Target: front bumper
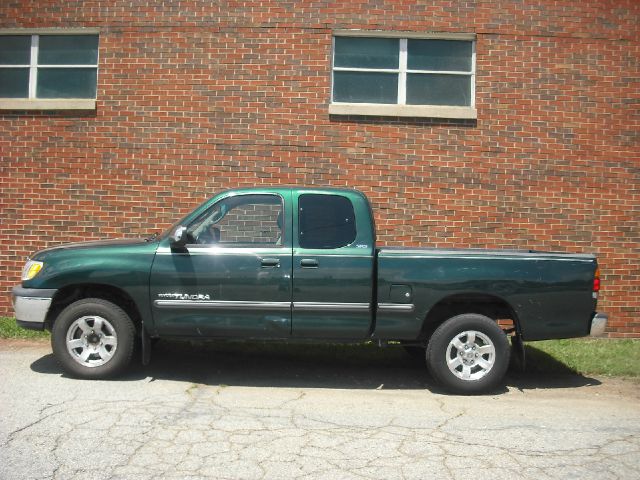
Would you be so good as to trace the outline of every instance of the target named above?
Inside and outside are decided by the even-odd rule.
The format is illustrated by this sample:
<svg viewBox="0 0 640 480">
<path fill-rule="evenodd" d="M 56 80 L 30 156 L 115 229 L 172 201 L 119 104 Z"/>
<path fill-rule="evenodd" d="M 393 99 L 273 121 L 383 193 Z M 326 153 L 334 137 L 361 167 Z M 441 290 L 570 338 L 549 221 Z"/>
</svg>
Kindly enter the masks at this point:
<svg viewBox="0 0 640 480">
<path fill-rule="evenodd" d="M 595 337 L 603 335 L 608 321 L 608 315 L 601 313 L 596 313 L 592 319 L 591 322 L 590 332 L 590 336 Z"/>
<path fill-rule="evenodd" d="M 45 326 L 45 320 L 54 295 L 57 289 L 30 289 L 17 286 L 12 289 L 12 298 L 17 324 L 23 328 L 37 330 L 43 330 Z"/>
</svg>

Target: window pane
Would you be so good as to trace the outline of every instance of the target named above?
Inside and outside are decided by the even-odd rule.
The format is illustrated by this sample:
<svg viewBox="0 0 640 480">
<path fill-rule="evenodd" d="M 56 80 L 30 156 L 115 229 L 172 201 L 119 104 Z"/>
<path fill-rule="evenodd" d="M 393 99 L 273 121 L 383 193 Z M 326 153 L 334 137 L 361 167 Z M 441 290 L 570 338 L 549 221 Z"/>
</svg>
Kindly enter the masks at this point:
<svg viewBox="0 0 640 480">
<path fill-rule="evenodd" d="M 39 98 L 96 98 L 96 88 L 97 72 L 96 68 L 38 68 L 37 91 L 36 96 Z"/>
<path fill-rule="evenodd" d="M 356 236 L 355 214 L 351 202 L 345 197 L 334 195 L 303 194 L 299 198 L 299 243 L 302 248 L 333 249 L 349 245 L 355 240 Z"/>
<path fill-rule="evenodd" d="M 280 197 L 273 195 L 242 195 L 227 198 L 217 203 L 200 218 L 195 221 L 189 228 L 189 234 L 195 244 L 216 244 L 220 246 L 276 246 L 282 244 L 283 236 L 283 211 Z"/>
<path fill-rule="evenodd" d="M 29 65 L 29 60 L 31 57 L 31 35 L 0 35 L 0 65 Z"/>
<path fill-rule="evenodd" d="M 372 103 L 396 104 L 397 100 L 398 74 L 388 73 L 334 71 L 333 101 L 338 102 Z"/>
<path fill-rule="evenodd" d="M 334 67 L 341 67 L 364 68 L 374 68 L 397 69 L 399 66 L 399 39 L 379 38 L 339 37 L 335 37 Z"/>
<path fill-rule="evenodd" d="M 438 40 L 414 40 L 410 39 L 407 46 L 408 54 L 407 61 L 409 70 L 421 70 L 458 71 L 470 72 L 472 59 L 472 42 L 464 41 Z"/>
<path fill-rule="evenodd" d="M 0 35 L 0 65 L 30 65 L 30 54 L 31 36 L 27 36 L 23 35 L 19 36 L 4 36 Z"/>
<path fill-rule="evenodd" d="M 0 68 L 0 98 L 28 98 L 29 76 L 29 68 Z"/>
<path fill-rule="evenodd" d="M 407 74 L 407 85 L 406 98 L 407 104 L 422 105 L 471 106 L 471 77 L 462 75 L 415 74 Z"/>
<path fill-rule="evenodd" d="M 39 48 L 38 63 L 45 65 L 96 65 L 98 56 L 98 36 L 92 35 L 42 35 L 39 39 Z"/>
</svg>

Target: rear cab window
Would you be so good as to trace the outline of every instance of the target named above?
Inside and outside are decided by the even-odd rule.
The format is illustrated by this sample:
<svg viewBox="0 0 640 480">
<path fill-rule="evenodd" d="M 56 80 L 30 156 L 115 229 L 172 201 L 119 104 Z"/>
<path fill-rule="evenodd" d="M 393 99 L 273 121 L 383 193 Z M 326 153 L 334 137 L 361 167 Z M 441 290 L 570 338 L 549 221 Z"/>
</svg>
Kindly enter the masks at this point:
<svg viewBox="0 0 640 480">
<path fill-rule="evenodd" d="M 356 225 L 356 217 L 352 203 L 348 198 L 337 195 L 309 194 L 302 194 L 299 198 L 298 206 L 299 210 L 298 219 L 299 223 L 298 228 L 299 244 L 301 248 L 310 249 L 335 249 L 351 245 L 356 239 L 357 234 Z"/>
</svg>

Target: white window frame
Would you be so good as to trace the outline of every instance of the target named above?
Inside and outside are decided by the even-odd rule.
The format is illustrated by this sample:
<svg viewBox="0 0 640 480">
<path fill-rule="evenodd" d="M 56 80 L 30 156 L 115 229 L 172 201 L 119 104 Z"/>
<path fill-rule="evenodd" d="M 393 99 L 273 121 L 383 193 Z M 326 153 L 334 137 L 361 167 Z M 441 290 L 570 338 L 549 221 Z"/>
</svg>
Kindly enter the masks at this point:
<svg viewBox="0 0 640 480">
<path fill-rule="evenodd" d="M 0 29 L 0 36 L 27 36 L 31 37 L 30 58 L 29 64 L 19 65 L 0 65 L 1 68 L 29 68 L 28 98 L 0 98 L 0 110 L 94 110 L 96 106 L 96 99 L 75 99 L 71 98 L 57 99 L 42 99 L 36 97 L 37 80 L 38 68 L 96 68 L 96 88 L 99 61 L 92 65 L 88 64 L 60 65 L 38 64 L 39 42 L 41 35 L 99 35 L 99 30 L 91 28 L 71 29 Z"/>
<path fill-rule="evenodd" d="M 416 117 L 448 118 L 461 119 L 477 119 L 477 112 L 475 102 L 476 52 L 476 34 L 452 33 L 431 33 L 387 32 L 359 30 L 340 30 L 333 32 L 332 42 L 331 69 L 331 102 L 329 106 L 329 114 L 336 115 L 362 115 Z M 406 82 L 409 73 L 463 75 L 471 79 L 470 106 L 414 105 L 406 105 Z M 334 73 L 338 71 L 393 73 L 398 74 L 398 83 L 397 104 L 336 102 L 333 98 L 334 90 Z M 416 70 L 407 68 L 407 45 L 409 39 L 472 41 L 471 71 L 446 71 Z M 335 37 L 399 38 L 399 66 L 395 69 L 335 67 Z"/>
</svg>

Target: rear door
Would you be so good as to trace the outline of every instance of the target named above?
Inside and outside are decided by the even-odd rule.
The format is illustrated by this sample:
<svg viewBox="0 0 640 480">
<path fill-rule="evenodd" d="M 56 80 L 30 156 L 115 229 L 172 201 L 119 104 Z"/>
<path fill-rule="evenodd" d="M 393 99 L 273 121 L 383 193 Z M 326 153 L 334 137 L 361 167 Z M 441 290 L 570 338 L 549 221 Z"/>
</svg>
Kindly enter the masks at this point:
<svg viewBox="0 0 640 480">
<path fill-rule="evenodd" d="M 365 338 L 370 332 L 372 317 L 373 254 L 374 248 L 369 217 L 368 203 L 358 194 L 335 191 L 327 193 L 302 190 L 294 194 L 294 209 L 293 296 L 292 336 L 297 337 L 318 338 L 355 339 Z"/>
</svg>

